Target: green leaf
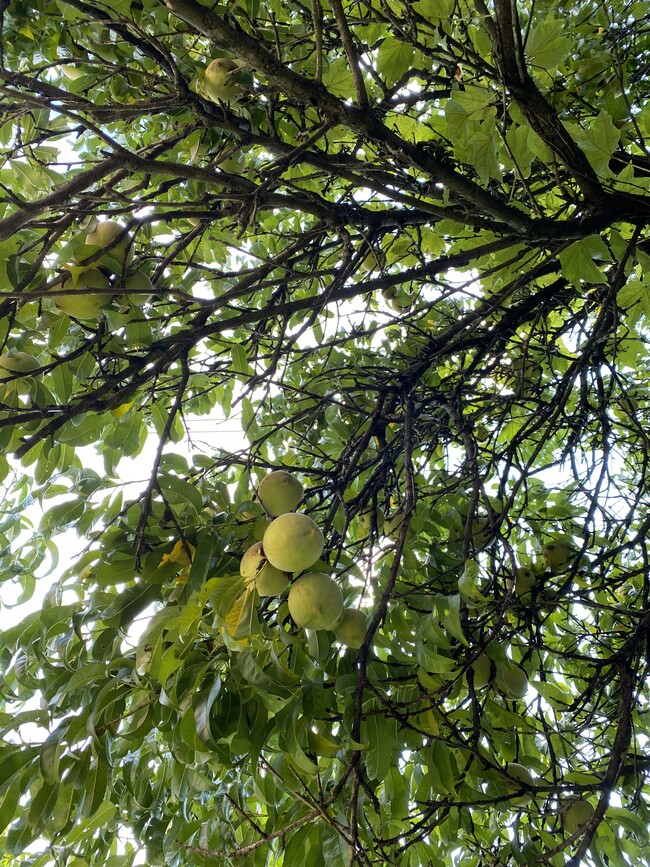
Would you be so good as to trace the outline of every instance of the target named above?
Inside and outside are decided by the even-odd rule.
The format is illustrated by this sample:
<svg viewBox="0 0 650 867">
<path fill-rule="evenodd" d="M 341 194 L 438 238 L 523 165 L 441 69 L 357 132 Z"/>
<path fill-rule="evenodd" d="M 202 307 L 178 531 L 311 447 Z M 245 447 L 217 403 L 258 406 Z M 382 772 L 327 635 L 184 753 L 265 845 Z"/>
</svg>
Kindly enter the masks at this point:
<svg viewBox="0 0 650 867">
<path fill-rule="evenodd" d="M 565 32 L 565 25 L 562 19 L 548 15 L 535 19 L 529 32 L 525 47 L 526 56 L 539 73 L 549 74 L 556 68 L 562 64 L 570 54 L 574 46 L 574 40 L 572 36 Z"/>
<path fill-rule="evenodd" d="M 606 279 L 605 275 L 596 264 L 594 260 L 601 262 L 609 262 L 610 254 L 603 240 L 597 235 L 592 235 L 587 238 L 573 243 L 564 250 L 560 252 L 558 257 L 562 266 L 562 272 L 564 277 L 575 286 L 590 282 L 603 283 Z"/>
<path fill-rule="evenodd" d="M 393 85 L 407 72 L 412 68 L 414 56 L 414 50 L 412 46 L 391 38 L 383 41 L 377 53 L 377 67 L 388 87 Z"/>
<path fill-rule="evenodd" d="M 365 763 L 369 777 L 374 780 L 383 780 L 389 772 L 392 762 L 392 751 L 395 744 L 397 731 L 395 720 L 387 718 L 385 714 L 379 710 L 365 714 L 362 730 L 362 736 L 368 747 L 363 754 Z"/>
<path fill-rule="evenodd" d="M 80 415 L 68 422 L 58 431 L 57 436 L 58 441 L 77 447 L 92 444 L 98 440 L 107 423 L 106 418 L 102 415 L 97 415 L 90 413 L 85 413 Z"/>
<path fill-rule="evenodd" d="M 585 153 L 590 163 L 598 175 L 602 177 L 608 177 L 612 175 L 609 165 L 610 160 L 620 141 L 621 132 L 614 124 L 610 115 L 604 109 L 593 121 L 588 129 L 579 131 L 576 136 L 576 142 Z"/>
</svg>

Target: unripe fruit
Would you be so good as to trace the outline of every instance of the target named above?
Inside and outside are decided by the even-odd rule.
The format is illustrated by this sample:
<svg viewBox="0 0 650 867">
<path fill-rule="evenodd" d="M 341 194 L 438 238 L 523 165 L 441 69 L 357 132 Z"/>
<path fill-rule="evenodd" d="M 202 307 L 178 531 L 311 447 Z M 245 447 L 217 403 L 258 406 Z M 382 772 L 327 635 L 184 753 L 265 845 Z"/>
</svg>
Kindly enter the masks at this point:
<svg viewBox="0 0 650 867">
<path fill-rule="evenodd" d="M 506 787 L 509 791 L 516 792 L 521 790 L 523 786 L 529 786 L 533 787 L 535 783 L 533 776 L 527 768 L 519 763 L 513 762 L 505 765 L 505 770 L 510 779 L 506 781 Z M 516 804 L 523 804 L 531 799 L 531 794 L 525 794 L 520 797 L 511 799 L 511 803 Z"/>
<path fill-rule="evenodd" d="M 527 567 L 519 567 L 516 571 L 516 577 L 515 590 L 518 595 L 523 595 L 531 591 L 535 583 L 535 576 L 531 569 Z"/>
<path fill-rule="evenodd" d="M 383 512 L 379 509 L 375 510 L 371 507 L 369 507 L 362 512 L 358 516 L 360 524 L 363 530 L 369 533 L 373 527 L 373 522 L 376 522 L 376 527 L 378 531 L 381 531 L 383 527 L 385 519 Z"/>
<path fill-rule="evenodd" d="M 60 288 L 72 293 L 68 295 L 61 295 L 54 298 L 55 304 L 69 315 L 79 319 L 97 319 L 101 314 L 102 310 L 111 300 L 111 294 L 80 294 L 87 288 L 110 289 L 110 281 L 98 268 L 88 268 L 86 269 L 74 269 L 77 273 L 76 279 L 72 278 L 66 279 Z"/>
<path fill-rule="evenodd" d="M 337 583 L 327 575 L 323 573 L 307 573 L 292 583 L 288 598 L 288 605 L 291 616 L 297 626 L 316 630 L 333 628 L 340 619 L 343 609 L 343 599 L 341 591 Z"/>
<path fill-rule="evenodd" d="M 227 58 L 218 58 L 211 61 L 205 69 L 203 80 L 203 87 L 209 99 L 215 102 L 235 102 L 242 93 L 242 89 L 237 80 L 240 74 L 241 67 L 238 62 Z"/>
<path fill-rule="evenodd" d="M 261 543 L 257 541 L 254 545 L 250 546 L 244 554 L 240 563 L 240 574 L 246 580 L 247 584 L 253 583 L 259 595 L 263 597 L 279 595 L 288 587 L 289 583 L 288 575 L 272 566 L 265 557 Z"/>
<path fill-rule="evenodd" d="M 493 674 L 492 669 L 492 660 L 485 654 L 481 654 L 471 667 L 473 671 L 473 684 L 475 689 L 481 689 L 488 685 L 492 679 Z"/>
<path fill-rule="evenodd" d="M 269 473 L 261 482 L 258 489 L 258 497 L 267 513 L 274 517 L 293 511 L 302 499 L 304 491 L 302 485 L 294 475 L 282 470 Z"/>
<path fill-rule="evenodd" d="M 98 223 L 94 231 L 90 232 L 86 235 L 86 245 L 103 249 L 107 248 L 106 253 L 93 262 L 93 265 L 103 266 L 115 273 L 120 273 L 128 268 L 134 258 L 134 253 L 131 234 L 125 232 L 125 227 L 116 221 L 108 220 Z M 112 244 L 119 235 L 124 235 L 118 242 Z"/>
<path fill-rule="evenodd" d="M 135 271 L 127 276 L 124 282 L 125 299 L 133 305 L 137 307 L 141 307 L 148 302 L 155 289 L 150 279 L 146 273 L 142 271 Z"/>
<path fill-rule="evenodd" d="M 506 665 L 497 670 L 495 681 L 495 685 L 507 698 L 518 699 L 524 698 L 528 690 L 528 679 L 524 671 L 515 665 Z"/>
<path fill-rule="evenodd" d="M 560 543 L 550 543 L 545 545 L 542 551 L 542 555 L 545 567 L 550 568 L 555 571 L 561 571 L 567 568 L 576 553 L 573 549 Z"/>
<path fill-rule="evenodd" d="M 271 564 L 282 571 L 295 573 L 307 569 L 319 559 L 324 549 L 324 538 L 319 528 L 311 518 L 303 513 L 288 512 L 274 519 L 267 528 L 262 541 L 264 553 Z"/>
<path fill-rule="evenodd" d="M 0 380 L 19 378 L 14 375 L 27 373 L 41 366 L 39 361 L 31 354 L 20 351 L 10 350 L 6 355 L 0 355 Z"/>
<path fill-rule="evenodd" d="M 335 627 L 334 632 L 337 640 L 348 647 L 356 649 L 360 648 L 363 643 L 367 629 L 367 620 L 366 615 L 363 611 L 348 608 L 344 610 L 343 617 L 339 624 Z"/>
<path fill-rule="evenodd" d="M 591 819 L 595 811 L 593 805 L 584 799 L 580 799 L 575 801 L 569 806 L 564 815 L 564 827 L 568 834 L 575 834 L 584 828 Z"/>
</svg>

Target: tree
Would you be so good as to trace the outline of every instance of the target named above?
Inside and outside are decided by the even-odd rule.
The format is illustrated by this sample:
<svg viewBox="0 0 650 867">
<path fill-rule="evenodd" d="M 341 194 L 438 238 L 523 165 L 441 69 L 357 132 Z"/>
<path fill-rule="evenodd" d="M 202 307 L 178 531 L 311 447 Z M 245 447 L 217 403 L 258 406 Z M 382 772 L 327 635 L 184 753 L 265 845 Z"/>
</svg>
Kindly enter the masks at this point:
<svg viewBox="0 0 650 867">
<path fill-rule="evenodd" d="M 648 650 L 650 643 L 648 284 L 650 201 L 647 6 L 641 2 L 430 0 L 199 3 L 194 0 L 18 0 L 1 3 L 0 230 L 3 495 L 0 562 L 5 586 L 28 600 L 42 582 L 54 581 L 41 607 L 18 622 L 5 606 L 0 644 L 0 833 L 5 865 L 121 865 L 371 865 L 648 864 Z M 319 526 L 327 544 L 316 570 L 335 578 L 347 607 L 367 613 L 361 647 L 342 645 L 332 630 L 300 630 L 290 618 L 286 593 L 263 597 L 239 575 L 240 559 L 269 523 L 255 494 L 262 477 L 282 468 L 306 489 L 300 506 Z M 246 447 L 188 441 L 188 424 L 199 416 L 241 422 Z M 137 495 L 124 485 L 123 459 L 138 456 L 152 435 L 158 446 Z M 77 532 L 78 552 L 70 558 L 60 534 Z M 41 523 L 31 524 L 33 502 L 43 506 Z"/>
</svg>

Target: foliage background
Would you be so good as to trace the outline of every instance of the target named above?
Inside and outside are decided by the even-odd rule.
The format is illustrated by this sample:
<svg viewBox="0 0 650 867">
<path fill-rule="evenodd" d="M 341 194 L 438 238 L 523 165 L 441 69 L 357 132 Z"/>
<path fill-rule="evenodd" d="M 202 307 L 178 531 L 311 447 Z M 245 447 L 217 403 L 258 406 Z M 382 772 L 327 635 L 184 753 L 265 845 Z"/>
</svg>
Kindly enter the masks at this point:
<svg viewBox="0 0 650 867">
<path fill-rule="evenodd" d="M 645 687 L 649 641 L 648 380 L 648 6 L 641 2 L 478 0 L 233 2 L 206 7 L 191 0 L 38 0 L 1 3 L 0 331 L 3 347 L 36 355 L 39 369 L 6 382 L 0 417 L 4 494 L 0 527 L 1 580 L 28 600 L 62 553 L 65 567 L 39 609 L 18 623 L 5 607 L 1 643 L 0 847 L 7 865 L 251 864 L 370 865 L 648 864 L 648 695 Z M 299 475 L 307 490 L 303 506 L 327 534 L 326 562 L 350 605 L 368 612 L 368 634 L 359 652 L 293 627 L 284 597 L 259 600 L 238 578 L 238 562 L 265 520 L 253 493 L 264 473 L 281 466 Z M 119 218 L 131 233 L 136 263 L 156 284 L 153 298 L 142 305 L 115 296 L 97 322 L 71 319 L 53 302 L 92 217 Z M 226 105 L 202 97 L 199 78 L 208 60 L 233 56 L 247 65 L 240 100 Z M 183 445 L 189 418 L 241 417 L 246 447 Z M 472 664 L 486 651 L 497 674 L 513 663 L 525 670 L 531 689 L 519 700 L 474 683 Z M 140 455 L 151 430 L 159 444 L 140 493 L 126 496 L 120 460 Z M 597 808 L 587 826 L 571 835 L 563 811 L 578 796 Z M 523 763 L 535 776 L 535 790 L 507 782 L 506 763 Z M 551 541 L 572 549 L 567 561 L 554 570 L 540 554 Z M 84 552 L 69 564 L 61 533 L 74 528 Z M 512 578 L 520 565 L 536 573 L 533 589 L 518 590 Z M 86 465 L 83 447 L 95 449 L 104 471 Z M 35 502 L 45 511 L 35 527 L 25 510 Z"/>
</svg>

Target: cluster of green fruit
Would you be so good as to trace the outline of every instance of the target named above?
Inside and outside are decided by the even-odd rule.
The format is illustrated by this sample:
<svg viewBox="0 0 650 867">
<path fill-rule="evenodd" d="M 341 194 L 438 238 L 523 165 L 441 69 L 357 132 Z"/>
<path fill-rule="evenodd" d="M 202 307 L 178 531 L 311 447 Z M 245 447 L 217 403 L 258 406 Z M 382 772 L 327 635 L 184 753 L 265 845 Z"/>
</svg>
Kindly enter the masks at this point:
<svg viewBox="0 0 650 867">
<path fill-rule="evenodd" d="M 489 685 L 494 685 L 498 691 L 508 698 L 513 699 L 521 699 L 525 697 L 528 691 L 529 685 L 527 676 L 525 672 L 505 656 L 505 652 L 494 642 L 491 646 L 492 657 L 486 653 L 481 654 L 472 665 L 473 683 L 474 689 L 480 690 Z"/>
<path fill-rule="evenodd" d="M 324 549 L 324 537 L 316 523 L 306 514 L 294 511 L 302 499 L 304 491 L 301 482 L 290 473 L 281 470 L 272 472 L 260 482 L 257 494 L 262 505 L 272 520 L 266 528 L 261 542 L 255 542 L 243 555 L 240 566 L 240 574 L 262 597 L 279 595 L 288 589 L 288 606 L 291 617 L 298 627 L 316 630 L 333 630 L 338 642 L 357 649 L 362 645 L 367 629 L 366 616 L 362 611 L 345 607 L 342 592 L 336 581 L 323 572 L 308 571 L 320 558 Z"/>
<path fill-rule="evenodd" d="M 57 306 L 69 315 L 82 320 L 97 319 L 114 295 L 122 295 L 127 303 L 140 306 L 147 302 L 154 289 L 150 279 L 142 270 L 129 271 L 134 255 L 132 235 L 117 221 L 107 220 L 97 223 L 93 230 L 85 234 L 85 246 L 77 248 L 88 254 L 82 257 L 78 252 L 74 262 L 64 265 L 70 276 L 65 279 L 60 289 L 69 294 L 55 294 L 54 299 Z M 88 293 L 89 289 L 102 290 L 100 294 Z"/>
</svg>

